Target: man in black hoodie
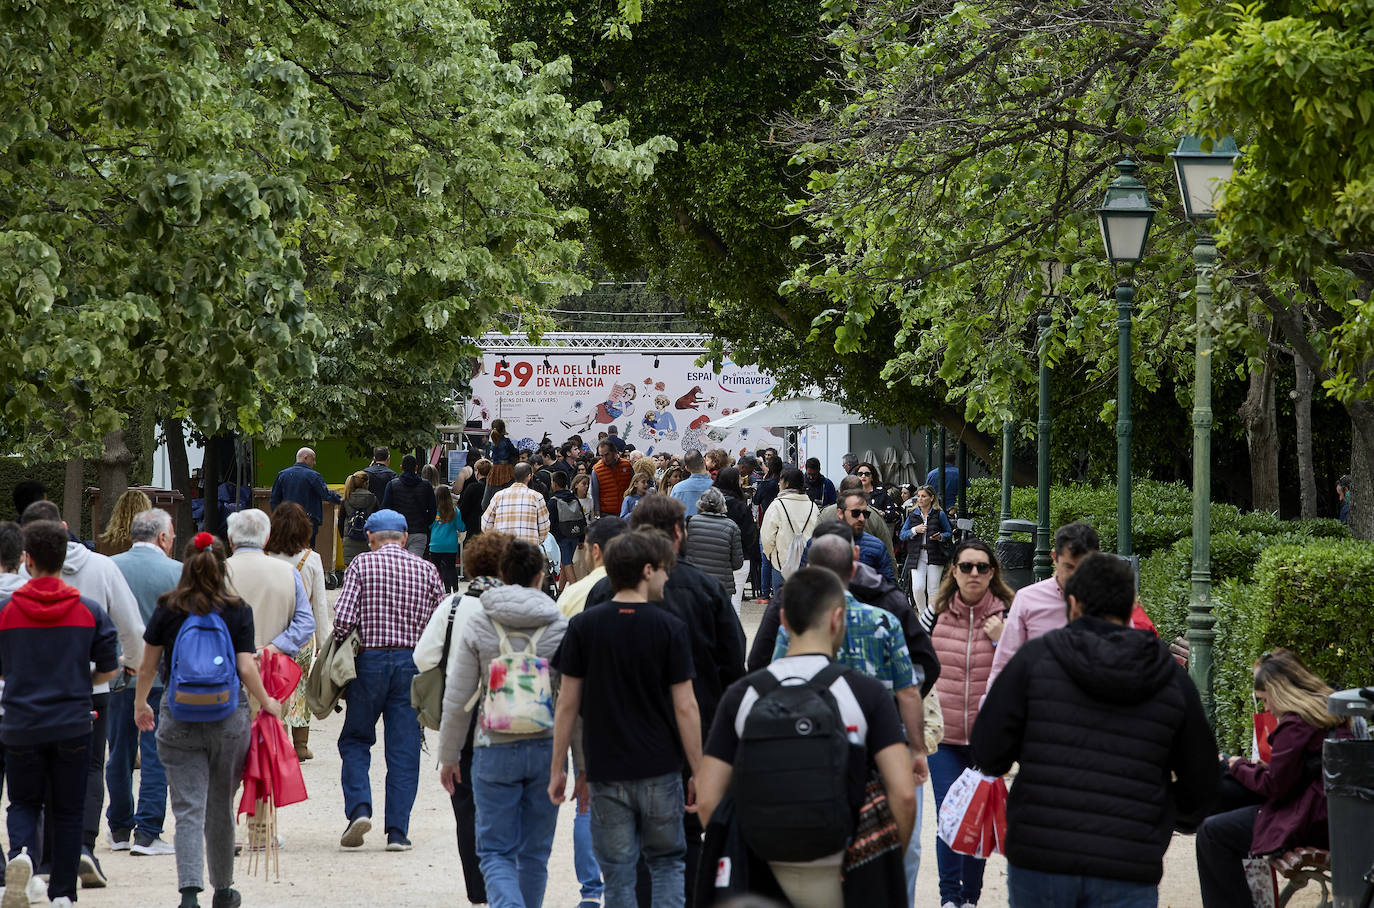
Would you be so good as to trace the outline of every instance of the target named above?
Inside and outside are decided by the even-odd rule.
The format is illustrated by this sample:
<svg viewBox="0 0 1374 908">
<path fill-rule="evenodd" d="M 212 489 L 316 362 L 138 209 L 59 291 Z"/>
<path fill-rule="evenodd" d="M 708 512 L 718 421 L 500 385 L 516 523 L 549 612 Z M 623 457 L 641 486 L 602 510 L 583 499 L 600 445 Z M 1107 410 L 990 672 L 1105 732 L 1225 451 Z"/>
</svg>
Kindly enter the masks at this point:
<svg viewBox="0 0 1374 908">
<path fill-rule="evenodd" d="M 988 693 L 973 728 L 971 744 L 977 765 L 987 774 L 1001 774 L 1021 763 L 1007 805 L 1008 886 L 1013 904 L 1031 906 L 1101 904 L 1153 906 L 1176 817 L 1201 814 L 1215 795 L 1219 779 L 1215 743 L 1194 684 L 1156 636 L 1129 626 L 1135 595 L 1131 566 L 1112 555 L 1093 553 L 1084 558 L 1064 588 L 1070 619 L 1068 626 L 1027 642 L 1009 662 Z"/>
<path fill-rule="evenodd" d="M 51 793 L 53 837 L 48 894 L 54 906 L 70 905 L 76 898 L 92 725 L 92 685 L 108 682 L 118 670 L 117 633 L 106 611 L 60 578 L 69 540 L 65 527 L 59 522 L 39 521 L 24 525 L 24 564 L 31 578 L 0 606 L 0 673 L 5 679 L 0 735 L 5 749 L 7 782 L 11 801 L 8 817 L 10 846 L 5 883 L 17 892 L 24 892 L 34 870 L 30 855 L 38 854 L 45 793 Z"/>
<path fill-rule="evenodd" d="M 418 460 L 411 453 L 402 457 L 402 474 L 387 485 L 381 497 L 381 508 L 395 510 L 405 517 L 407 524 L 407 537 L 405 548 L 413 554 L 423 557 L 426 550 L 430 528 L 437 515 L 437 502 L 433 486 L 418 475 Z"/>
</svg>

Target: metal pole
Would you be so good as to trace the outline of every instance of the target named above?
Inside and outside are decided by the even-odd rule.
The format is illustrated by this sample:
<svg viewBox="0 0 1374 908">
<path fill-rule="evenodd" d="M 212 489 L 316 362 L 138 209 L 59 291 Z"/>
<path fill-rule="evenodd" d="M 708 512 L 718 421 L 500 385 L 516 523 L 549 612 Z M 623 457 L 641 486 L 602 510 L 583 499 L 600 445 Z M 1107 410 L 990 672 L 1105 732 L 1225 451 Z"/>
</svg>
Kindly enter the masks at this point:
<svg viewBox="0 0 1374 908">
<path fill-rule="evenodd" d="M 1004 423 L 1003 432 L 1001 482 L 1001 508 L 998 541 L 1010 541 L 1012 535 L 1006 523 L 1012 518 L 1011 505 L 1011 495 L 1013 464 L 1012 459 L 1012 445 L 1014 433 L 1014 423 L 1010 419 Z"/>
<path fill-rule="evenodd" d="M 1133 555 L 1132 534 L 1131 468 L 1131 439 L 1133 430 L 1131 404 L 1132 381 L 1131 346 L 1131 327 L 1133 296 L 1133 286 L 1128 272 L 1117 284 L 1115 294 L 1118 311 L 1118 363 L 1119 381 L 1117 407 L 1118 411 L 1117 431 L 1118 441 L 1118 555 L 1127 556 Z"/>
<path fill-rule="evenodd" d="M 1211 403 L 1211 369 L 1212 341 L 1210 323 L 1212 312 L 1212 281 L 1217 253 L 1214 240 L 1206 231 L 1200 232 L 1193 250 L 1197 277 L 1196 294 L 1197 328 L 1193 426 L 1193 544 L 1190 599 L 1186 633 L 1190 649 L 1189 672 L 1200 694 L 1204 710 L 1210 721 L 1215 724 L 1213 689 L 1213 648 L 1215 619 L 1212 613 L 1210 559 L 1210 435 L 1213 418 Z"/>
<path fill-rule="evenodd" d="M 957 448 L 957 490 L 958 512 L 960 517 L 967 517 L 966 492 L 968 472 L 967 457 L 967 447 L 965 443 L 960 441 Z"/>
<path fill-rule="evenodd" d="M 946 500 L 946 468 L 945 453 L 947 445 L 947 434 L 946 429 L 942 424 L 939 431 L 939 472 L 937 488 L 937 495 L 944 509 L 948 510 L 954 503 Z"/>
<path fill-rule="evenodd" d="M 1037 478 L 1037 540 L 1033 574 L 1036 581 L 1048 579 L 1054 569 L 1050 554 L 1052 542 L 1050 523 L 1050 455 L 1051 431 L 1048 344 L 1052 319 L 1047 311 L 1041 313 L 1038 318 L 1039 390 Z"/>
<path fill-rule="evenodd" d="M 934 467 L 933 457 L 934 451 L 934 437 L 933 426 L 927 426 L 925 429 L 925 461 L 923 477 L 928 477 L 931 471 Z"/>
</svg>

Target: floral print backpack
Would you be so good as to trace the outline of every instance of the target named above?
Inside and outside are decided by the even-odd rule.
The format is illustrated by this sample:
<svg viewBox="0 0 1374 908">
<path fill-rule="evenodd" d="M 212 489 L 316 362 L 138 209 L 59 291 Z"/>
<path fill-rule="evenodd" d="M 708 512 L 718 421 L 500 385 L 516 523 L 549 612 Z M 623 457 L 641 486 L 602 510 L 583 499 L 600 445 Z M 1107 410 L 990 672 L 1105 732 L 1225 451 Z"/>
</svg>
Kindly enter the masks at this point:
<svg viewBox="0 0 1374 908">
<path fill-rule="evenodd" d="M 481 730 L 506 735 L 523 735 L 538 734 L 552 730 L 554 723 L 554 702 L 548 660 L 537 655 L 537 645 L 548 625 L 531 632 L 519 630 L 511 632 L 494 619 L 489 619 L 498 635 L 500 650 L 498 655 L 489 661 L 484 694 L 480 688 L 468 704 L 469 708 L 482 696 L 482 711 Z M 526 642 L 521 650 L 515 650 L 510 641 L 510 636 L 524 637 Z"/>
</svg>

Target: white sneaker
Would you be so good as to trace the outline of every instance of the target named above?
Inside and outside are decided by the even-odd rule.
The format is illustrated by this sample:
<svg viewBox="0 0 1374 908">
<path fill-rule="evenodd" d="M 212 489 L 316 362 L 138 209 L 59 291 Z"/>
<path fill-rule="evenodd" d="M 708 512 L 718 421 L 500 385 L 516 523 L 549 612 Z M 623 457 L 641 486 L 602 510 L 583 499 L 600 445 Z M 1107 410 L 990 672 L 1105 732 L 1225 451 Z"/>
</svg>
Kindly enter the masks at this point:
<svg viewBox="0 0 1374 908">
<path fill-rule="evenodd" d="M 26 895 L 30 904 L 37 904 L 47 901 L 48 897 L 47 895 L 48 889 L 47 880 L 40 876 L 35 875 L 29 881 L 26 888 Z"/>
<path fill-rule="evenodd" d="M 0 897 L 0 908 L 29 908 L 30 901 L 27 889 L 33 878 L 33 866 L 25 848 L 20 854 L 9 860 L 5 868 L 6 882 L 3 897 Z"/>
<path fill-rule="evenodd" d="M 139 835 L 130 850 L 131 855 L 141 855 L 145 856 L 156 855 L 175 855 L 175 847 L 159 837 L 154 837 L 144 842 L 144 837 Z"/>
<path fill-rule="evenodd" d="M 51 908 L 73 908 L 73 904 L 69 897 L 59 897 L 51 902 Z"/>
</svg>

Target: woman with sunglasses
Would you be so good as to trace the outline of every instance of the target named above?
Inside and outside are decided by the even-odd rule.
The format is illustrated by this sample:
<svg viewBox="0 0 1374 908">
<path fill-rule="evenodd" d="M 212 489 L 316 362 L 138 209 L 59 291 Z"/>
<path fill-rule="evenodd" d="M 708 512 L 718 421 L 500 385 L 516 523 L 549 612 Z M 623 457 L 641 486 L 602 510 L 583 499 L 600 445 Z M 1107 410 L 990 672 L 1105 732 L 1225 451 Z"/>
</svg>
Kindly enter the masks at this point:
<svg viewBox="0 0 1374 908">
<path fill-rule="evenodd" d="M 900 518 L 901 510 L 886 488 L 881 485 L 881 476 L 875 465 L 863 461 L 856 467 L 854 474 L 862 482 L 862 489 L 872 507 L 883 514 L 884 518 L 891 524 Z"/>
<path fill-rule="evenodd" d="M 1264 856 L 1302 846 L 1328 848 L 1327 802 L 1323 784 L 1321 757 L 1324 738 L 1351 738 L 1350 721 L 1327 712 L 1327 699 L 1334 691 L 1308 669 L 1297 655 L 1285 649 L 1276 649 L 1261 656 L 1254 669 L 1254 693 L 1267 712 L 1278 717 L 1278 725 L 1268 737 L 1271 750 L 1269 762 L 1222 756 L 1225 776 L 1253 794 L 1253 804 L 1210 816 L 1198 829 L 1195 844 L 1202 903 L 1207 908 L 1251 903 L 1242 861 L 1249 856 Z"/>
<path fill-rule="evenodd" d="M 911 593 L 918 612 L 924 611 L 938 594 L 945 567 L 949 559 L 947 545 L 952 537 L 951 524 L 939 505 L 933 486 L 924 485 L 917 489 L 914 500 L 915 506 L 910 509 L 899 538 L 909 542 L 906 562 L 911 580 Z"/>
<path fill-rule="evenodd" d="M 954 569 L 947 573 L 930 609 L 938 619 L 930 636 L 942 667 L 935 687 L 945 722 L 944 739 L 928 760 L 937 813 L 952 783 L 973 764 L 969 738 L 981 699 L 985 693 L 995 650 L 1013 594 L 1002 579 L 992 547 L 979 538 L 961 542 L 950 559 Z M 945 908 L 976 906 L 981 893 L 985 860 L 953 852 L 941 839 L 936 844 L 941 906 Z"/>
</svg>

